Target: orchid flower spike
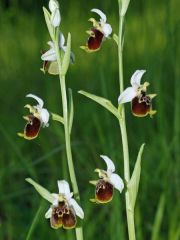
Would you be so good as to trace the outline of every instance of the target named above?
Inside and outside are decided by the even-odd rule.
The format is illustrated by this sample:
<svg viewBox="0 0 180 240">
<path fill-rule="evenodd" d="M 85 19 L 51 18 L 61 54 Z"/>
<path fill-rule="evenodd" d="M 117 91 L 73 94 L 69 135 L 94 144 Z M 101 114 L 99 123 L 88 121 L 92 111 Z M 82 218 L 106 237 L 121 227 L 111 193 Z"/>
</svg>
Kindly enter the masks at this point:
<svg viewBox="0 0 180 240">
<path fill-rule="evenodd" d="M 59 192 L 58 194 L 54 193 L 52 195 L 54 199 L 53 200 L 52 204 L 49 209 L 45 214 L 45 218 L 50 219 L 50 223 L 52 228 L 57 229 L 61 227 L 65 228 L 66 229 L 70 229 L 75 227 L 77 222 L 76 216 L 77 216 L 82 219 L 84 218 L 84 213 L 82 209 L 79 205 L 73 197 L 72 199 L 73 193 L 70 192 L 70 188 L 68 182 L 64 180 L 60 180 L 58 181 L 57 181 Z"/>
<path fill-rule="evenodd" d="M 59 74 L 59 70 L 58 68 L 56 52 L 55 48 L 55 44 L 51 41 L 50 41 L 47 43 L 50 47 L 50 49 L 44 53 L 42 54 L 41 58 L 43 61 L 43 67 L 41 69 L 44 73 L 47 72 L 54 75 L 58 75 Z M 67 46 L 65 44 L 65 39 L 63 34 L 61 33 L 60 32 L 59 39 L 59 48 L 62 53 L 65 53 L 67 48 Z M 73 53 L 71 51 L 70 62 L 73 64 L 75 60 L 75 57 Z"/>
<path fill-rule="evenodd" d="M 59 26 L 61 21 L 61 17 L 59 9 L 59 4 L 57 0 L 50 0 L 49 3 L 49 7 L 51 14 L 51 25 L 52 23 L 53 27 L 57 27 Z"/>
<path fill-rule="evenodd" d="M 28 140 L 29 140 L 33 139 L 37 137 L 42 126 L 43 127 L 48 127 L 49 125 L 49 117 L 50 115 L 47 109 L 43 108 L 44 104 L 43 100 L 35 95 L 31 94 L 29 94 L 25 96 L 28 97 L 30 97 L 36 100 L 38 104 L 34 106 L 28 105 L 30 104 L 25 105 L 25 108 L 28 108 L 30 112 L 30 114 L 26 116 L 23 117 L 27 122 L 24 129 L 24 133 L 18 133 L 19 136 L 23 137 Z"/>
<path fill-rule="evenodd" d="M 95 199 L 91 199 L 92 202 L 101 203 L 107 203 L 111 201 L 113 197 L 114 188 L 118 190 L 121 193 L 124 188 L 124 184 L 122 179 L 118 174 L 114 173 L 115 171 L 115 166 L 111 159 L 108 157 L 104 155 L 100 155 L 100 156 L 105 162 L 107 166 L 107 170 L 95 169 L 95 173 L 96 171 L 99 175 L 99 177 L 100 179 L 96 181 L 90 181 L 94 186 L 95 184 Z"/>
<path fill-rule="evenodd" d="M 81 46 L 81 48 L 88 52 L 93 52 L 99 50 L 101 46 L 102 41 L 109 37 L 109 36 L 112 32 L 112 28 L 110 24 L 106 23 L 107 19 L 106 15 L 100 10 L 98 9 L 92 9 L 91 12 L 95 12 L 96 13 L 100 16 L 100 20 L 98 21 L 97 22 L 94 18 L 90 18 L 89 21 L 93 23 L 93 27 L 89 30 L 87 32 L 89 36 L 88 40 L 87 41 L 86 46 Z"/>
<path fill-rule="evenodd" d="M 154 110 L 152 110 L 152 99 L 157 95 L 155 94 L 146 94 L 148 85 L 150 84 L 147 82 L 145 82 L 142 86 L 141 83 L 141 79 L 143 75 L 146 71 L 144 70 L 136 70 L 132 76 L 131 79 L 131 84 L 132 86 L 125 89 L 120 95 L 118 99 L 118 103 L 121 104 L 128 102 L 131 102 L 131 108 L 133 115 L 137 116 L 138 117 L 143 117 L 148 115 L 149 114 L 151 116 L 155 114 L 157 112 Z"/>
</svg>

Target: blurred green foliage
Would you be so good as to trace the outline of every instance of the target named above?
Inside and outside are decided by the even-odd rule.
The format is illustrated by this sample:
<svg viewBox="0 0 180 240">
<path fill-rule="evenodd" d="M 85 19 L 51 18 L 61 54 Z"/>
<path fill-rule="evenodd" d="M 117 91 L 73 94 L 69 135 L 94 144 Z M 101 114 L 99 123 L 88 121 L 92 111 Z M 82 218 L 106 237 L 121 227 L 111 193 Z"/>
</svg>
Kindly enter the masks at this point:
<svg viewBox="0 0 180 240">
<path fill-rule="evenodd" d="M 57 191 L 56 181 L 63 178 L 68 179 L 63 131 L 62 126 L 55 122 L 51 122 L 49 128 L 42 130 L 39 138 L 33 141 L 26 141 L 18 137 L 16 133 L 22 130 L 25 123 L 21 116 L 27 113 L 22 107 L 30 100 L 25 98 L 26 93 L 35 93 L 44 99 L 46 107 L 53 112 L 62 113 L 58 78 L 42 74 L 39 70 L 41 66 L 40 53 L 42 49 L 48 49 L 46 43 L 49 39 L 42 12 L 42 5 L 47 6 L 48 1 L 18 0 L 0 1 L 0 97 L 1 107 L 0 130 L 1 134 L 0 177 L 0 239 L 7 240 L 20 240 L 25 238 L 35 216 L 38 211 L 38 219 L 36 219 L 31 239 L 75 239 L 72 231 L 56 230 L 50 229 L 48 221 L 43 217 L 48 206 L 33 189 L 23 180 L 27 177 L 31 177 L 53 192 Z M 125 24 L 124 66 L 125 86 L 129 86 L 129 80 L 133 72 L 137 69 L 148 69 L 144 79 L 152 83 L 148 91 L 159 94 L 154 101 L 154 107 L 157 111 L 157 115 L 152 119 L 148 118 L 139 119 L 132 116 L 130 112 L 130 105 L 126 106 L 131 166 L 132 171 L 139 147 L 144 141 L 146 145 L 143 157 L 140 188 L 136 206 L 136 227 L 138 240 L 150 239 L 155 240 L 180 240 L 179 221 L 180 206 L 178 203 L 180 196 L 179 188 L 180 184 L 179 174 L 180 138 L 180 88 L 179 73 L 180 51 L 179 47 L 180 37 L 180 21 L 179 12 L 180 4 L 178 0 L 165 1 L 161 0 L 131 1 L 128 11 Z M 72 47 L 76 57 L 76 64 L 70 67 L 67 77 L 67 86 L 73 89 L 75 108 L 75 117 L 72 135 L 72 145 L 76 172 L 81 194 L 81 201 L 85 212 L 84 231 L 86 240 L 99 239 L 110 240 L 127 239 L 127 234 L 124 199 L 124 193 L 120 197 L 117 192 L 112 202 L 107 205 L 92 205 L 88 199 L 94 196 L 94 189 L 89 185 L 88 181 L 97 177 L 93 171 L 97 167 L 105 168 L 99 157 L 100 154 L 106 154 L 115 161 L 118 171 L 123 177 L 123 165 L 121 139 L 117 122 L 112 116 L 99 106 L 76 92 L 81 89 L 109 98 L 115 105 L 119 94 L 117 48 L 113 40 L 107 40 L 100 51 L 92 54 L 87 54 L 78 47 L 84 44 L 87 38 L 85 31 L 91 26 L 87 21 L 92 15 L 89 10 L 94 7 L 102 9 L 108 15 L 108 20 L 112 25 L 114 32 L 118 31 L 118 20 L 117 1 L 84 1 L 62 0 L 60 4 L 62 17 L 62 30 L 66 37 L 68 32 L 72 32 Z"/>
</svg>

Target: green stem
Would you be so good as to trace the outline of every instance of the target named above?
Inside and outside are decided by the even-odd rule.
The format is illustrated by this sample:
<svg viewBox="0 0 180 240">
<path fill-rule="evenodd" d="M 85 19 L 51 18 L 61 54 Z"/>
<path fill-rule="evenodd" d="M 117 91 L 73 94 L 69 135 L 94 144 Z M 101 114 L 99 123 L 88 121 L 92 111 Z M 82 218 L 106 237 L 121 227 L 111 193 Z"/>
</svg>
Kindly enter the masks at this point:
<svg viewBox="0 0 180 240">
<path fill-rule="evenodd" d="M 125 182 L 128 183 L 130 179 L 130 174 L 129 159 L 129 155 L 128 142 L 126 126 L 125 113 L 124 104 L 122 107 L 121 113 L 122 119 L 120 120 L 119 121 L 121 133 L 123 149 L 124 167 L 124 174 Z M 119 14 L 120 17 L 119 30 L 118 50 L 119 66 L 119 76 L 120 92 L 122 93 L 124 89 L 123 74 L 123 29 L 124 17 Z M 125 194 L 126 206 L 126 210 L 127 220 L 128 230 L 129 240 L 134 240 L 136 239 L 135 234 L 134 215 L 134 210 L 130 209 L 130 198 L 128 190 L 127 190 Z M 121 8 L 120 1 L 119 3 L 119 13 Z"/>
<path fill-rule="evenodd" d="M 32 222 L 26 237 L 26 240 L 28 240 L 32 239 L 32 234 L 37 224 L 37 222 L 41 213 L 43 207 L 42 206 L 41 204 Z"/>
<path fill-rule="evenodd" d="M 66 149 L 68 166 L 69 170 L 70 178 L 73 190 L 74 195 L 76 199 L 80 201 L 80 197 L 77 182 L 74 167 L 72 156 L 71 144 L 69 127 L 68 110 L 67 97 L 66 88 L 65 75 L 62 75 L 61 72 L 61 58 L 59 48 L 59 42 L 56 38 L 55 45 L 57 57 L 58 66 L 59 70 L 59 74 L 61 93 L 62 98 L 63 114 L 64 123 L 65 141 Z M 76 227 L 76 239 L 79 240 L 83 240 L 83 234 L 82 227 Z"/>
<path fill-rule="evenodd" d="M 75 196 L 79 199 L 79 193 L 76 178 L 75 174 L 73 161 L 72 159 L 72 155 L 70 139 L 69 126 L 68 115 L 67 100 L 66 87 L 65 80 L 65 76 L 61 75 L 60 76 L 60 83 L 62 99 L 63 109 L 64 127 L 65 135 L 65 139 L 66 149 L 68 164 L 70 176 L 71 181 L 73 190 Z"/>
</svg>

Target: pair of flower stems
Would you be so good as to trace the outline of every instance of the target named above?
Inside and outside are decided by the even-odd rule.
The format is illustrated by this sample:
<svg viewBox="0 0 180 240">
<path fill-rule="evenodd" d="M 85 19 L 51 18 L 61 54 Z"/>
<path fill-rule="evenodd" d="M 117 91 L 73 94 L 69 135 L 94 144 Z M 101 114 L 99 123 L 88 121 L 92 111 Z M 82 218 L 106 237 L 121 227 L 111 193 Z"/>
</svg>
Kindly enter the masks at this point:
<svg viewBox="0 0 180 240">
<path fill-rule="evenodd" d="M 156 113 L 151 106 L 151 100 L 155 95 L 147 95 L 146 92 L 147 83 L 140 84 L 141 78 L 145 71 L 143 70 L 138 70 L 132 75 L 131 82 L 132 87 L 127 88 L 124 92 L 123 75 L 123 30 L 124 18 L 129 4 L 129 0 L 118 0 L 119 6 L 119 37 L 114 33 L 113 38 L 118 45 L 119 73 L 120 95 L 118 100 L 119 104 L 117 108 L 107 99 L 82 91 L 78 92 L 95 101 L 104 107 L 117 117 L 120 127 L 122 139 L 124 164 L 124 179 L 126 186 L 126 190 L 125 197 L 129 240 L 135 240 L 134 208 L 137 195 L 140 177 L 141 161 L 141 156 L 144 148 L 144 144 L 141 146 L 132 175 L 130 175 L 128 141 L 127 137 L 125 116 L 124 103 L 131 101 L 133 115 L 140 116 L 152 115 Z M 52 114 L 53 119 L 61 122 L 64 126 L 66 151 L 67 155 L 67 160 L 72 187 L 75 198 L 80 202 L 80 196 L 73 163 L 70 138 L 73 118 L 73 109 L 72 96 L 70 93 L 70 107 L 68 108 L 67 94 L 65 77 L 70 64 L 68 63 L 73 62 L 74 57 L 71 51 L 71 37 L 69 33 L 66 47 L 64 37 L 59 31 L 61 19 L 58 2 L 55 0 L 49 0 L 49 6 L 50 12 L 44 8 L 44 13 L 46 22 L 52 41 L 48 42 L 50 49 L 41 56 L 44 61 L 43 71 L 48 71 L 50 74 L 59 75 L 61 93 L 62 99 L 63 117 L 56 114 Z M 72 197 L 68 183 L 64 180 L 58 181 L 59 194 L 52 194 L 31 179 L 26 180 L 35 187 L 42 197 L 49 201 L 52 205 L 46 214 L 46 218 L 50 218 L 51 226 L 55 228 L 63 227 L 68 228 L 76 226 L 76 219 L 76 215 L 83 219 L 84 213 L 82 209 Z M 107 164 L 107 171 L 96 169 L 99 174 L 100 180 L 91 182 L 96 186 L 95 198 L 93 201 L 101 203 L 111 201 L 114 187 L 121 192 L 124 186 L 122 179 L 118 175 L 114 173 L 115 167 L 111 160 L 106 156 L 101 156 Z M 88 52 L 93 52 L 99 50 L 104 39 L 108 38 L 112 31 L 111 25 L 107 23 L 106 15 L 98 9 L 92 9 L 92 11 L 100 15 L 100 21 L 98 22 L 92 18 L 90 20 L 93 24 L 93 28 L 86 32 L 90 35 L 86 44 L 82 48 Z M 25 105 L 29 108 L 31 115 L 24 118 L 28 121 L 24 133 L 19 135 L 27 139 L 31 139 L 37 137 L 41 126 L 48 126 L 49 114 L 45 108 L 44 110 L 42 100 L 31 94 L 27 97 L 33 97 L 40 103 L 36 106 Z M 76 229 L 76 240 L 83 240 L 83 231 L 81 226 L 77 226 Z"/>
</svg>

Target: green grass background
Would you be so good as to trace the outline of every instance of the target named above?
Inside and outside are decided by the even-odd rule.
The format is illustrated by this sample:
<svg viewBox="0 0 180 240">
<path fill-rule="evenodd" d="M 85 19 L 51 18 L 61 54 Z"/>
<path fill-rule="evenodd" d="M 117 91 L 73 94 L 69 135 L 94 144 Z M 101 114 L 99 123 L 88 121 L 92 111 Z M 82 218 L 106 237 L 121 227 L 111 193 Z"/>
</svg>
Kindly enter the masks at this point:
<svg viewBox="0 0 180 240">
<path fill-rule="evenodd" d="M 40 135 L 35 141 L 26 141 L 15 134 L 23 129 L 25 121 L 21 117 L 27 113 L 23 106 L 27 103 L 32 103 L 24 96 L 29 93 L 36 94 L 44 99 L 46 107 L 53 112 L 62 113 L 60 92 L 58 78 L 42 74 L 39 70 L 42 64 L 40 58 L 40 51 L 47 48 L 46 43 L 49 39 L 42 12 L 42 5 L 47 6 L 48 1 L 22 1 L 14 0 L 4 1 L 0 0 L 0 105 L 0 131 L 1 135 L 0 148 L 0 239 L 7 240 L 17 240 L 26 239 L 29 228 L 33 226 L 29 239 L 75 240 L 74 231 L 54 230 L 49 227 L 49 223 L 43 216 L 49 206 L 24 179 L 29 176 L 53 192 L 57 191 L 57 179 L 69 179 L 66 161 L 63 130 L 62 126 L 55 122 L 50 122 L 50 127 L 42 130 Z M 129 80 L 133 72 L 137 69 L 146 69 L 147 72 L 143 79 L 151 83 L 149 91 L 158 95 L 152 105 L 157 110 L 157 114 L 152 120 L 148 117 L 142 119 L 133 117 L 130 111 L 130 105 L 126 104 L 127 125 L 130 153 L 130 163 L 132 172 L 138 150 L 142 142 L 146 143 L 142 161 L 142 169 L 140 187 L 135 212 L 136 222 L 137 240 L 180 240 L 180 208 L 179 201 L 180 197 L 179 160 L 180 152 L 179 148 L 180 130 L 180 76 L 179 72 L 180 52 L 179 46 L 180 38 L 180 19 L 179 14 L 180 4 L 178 0 L 157 0 L 136 1 L 132 0 L 129 7 L 125 24 L 124 66 L 125 86 L 129 86 Z M 100 106 L 77 93 L 81 89 L 106 97 L 116 104 L 119 93 L 117 48 L 113 40 L 107 40 L 100 51 L 92 54 L 87 54 L 78 47 L 84 44 L 87 38 L 85 31 L 91 26 L 87 21 L 92 15 L 89 10 L 94 7 L 99 8 L 106 13 L 114 31 L 118 31 L 118 8 L 117 1 L 85 1 L 61 0 L 62 23 L 61 28 L 66 37 L 69 31 L 72 35 L 72 48 L 76 58 L 76 64 L 70 67 L 67 77 L 67 85 L 73 90 L 75 109 L 75 115 L 72 136 L 72 147 L 76 173 L 81 195 L 82 206 L 85 212 L 85 218 L 83 222 L 85 240 L 99 239 L 110 240 L 127 240 L 127 233 L 124 196 L 116 192 L 113 201 L 107 205 L 94 205 L 89 202 L 89 198 L 94 197 L 94 188 L 87 182 L 97 177 L 93 170 L 98 167 L 102 168 L 106 167 L 98 155 L 105 154 L 115 161 L 118 173 L 123 177 L 123 160 L 121 140 L 118 124 L 114 117 L 107 112 Z"/>
</svg>

